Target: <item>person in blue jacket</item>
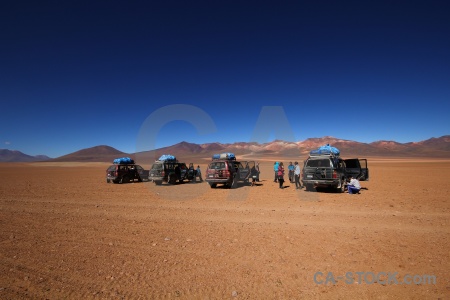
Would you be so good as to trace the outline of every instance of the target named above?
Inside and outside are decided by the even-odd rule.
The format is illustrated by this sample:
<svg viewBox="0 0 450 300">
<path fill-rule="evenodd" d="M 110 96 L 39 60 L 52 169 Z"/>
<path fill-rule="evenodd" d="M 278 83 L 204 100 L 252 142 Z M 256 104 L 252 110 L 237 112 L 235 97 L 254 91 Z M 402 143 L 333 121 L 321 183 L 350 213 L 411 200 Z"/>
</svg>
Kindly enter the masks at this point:
<svg viewBox="0 0 450 300">
<path fill-rule="evenodd" d="M 288 166 L 288 176 L 290 183 L 293 183 L 294 181 L 294 170 L 295 168 L 292 162 L 290 162 L 290 164 Z"/>
<path fill-rule="evenodd" d="M 275 162 L 274 165 L 274 172 L 275 174 L 274 181 L 276 184 L 278 177 L 278 172 L 279 162 Z"/>
</svg>

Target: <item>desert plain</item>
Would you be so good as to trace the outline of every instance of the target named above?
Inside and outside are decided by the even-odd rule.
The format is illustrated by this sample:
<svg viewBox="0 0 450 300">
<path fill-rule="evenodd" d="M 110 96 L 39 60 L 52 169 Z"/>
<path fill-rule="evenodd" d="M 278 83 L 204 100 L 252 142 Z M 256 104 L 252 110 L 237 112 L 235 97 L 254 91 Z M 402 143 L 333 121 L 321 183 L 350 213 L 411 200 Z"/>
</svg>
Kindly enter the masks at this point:
<svg viewBox="0 0 450 300">
<path fill-rule="evenodd" d="M 206 182 L 156 186 L 153 182 L 138 182 L 126 184 L 107 184 L 105 178 L 106 163 L 0 163 L 0 299 L 450 299 L 450 160 L 418 158 L 369 158 L 370 181 L 361 182 L 364 189 L 358 195 L 298 190 L 288 181 L 282 190 L 273 181 L 272 167 L 274 159 L 261 160 L 261 181 L 255 186 L 242 186 L 236 189 L 210 188 Z M 206 160 L 199 165 L 205 172 Z M 388 280 L 388 273 L 395 275 L 395 279 Z M 151 164 L 141 164 L 147 170 Z M 378 282 L 372 275 L 380 276 Z"/>
</svg>

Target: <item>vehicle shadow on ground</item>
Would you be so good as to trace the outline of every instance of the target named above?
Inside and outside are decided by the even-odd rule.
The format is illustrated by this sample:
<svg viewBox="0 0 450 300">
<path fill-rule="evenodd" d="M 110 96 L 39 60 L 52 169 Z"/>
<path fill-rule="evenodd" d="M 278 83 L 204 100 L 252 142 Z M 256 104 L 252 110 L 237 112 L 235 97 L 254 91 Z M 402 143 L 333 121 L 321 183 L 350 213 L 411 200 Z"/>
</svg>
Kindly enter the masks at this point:
<svg viewBox="0 0 450 300">
<path fill-rule="evenodd" d="M 327 193 L 338 194 L 342 193 L 340 191 L 332 188 L 316 188 L 311 190 L 311 191 L 314 192 Z M 347 193 L 347 191 L 346 189 L 344 193 Z"/>
<path fill-rule="evenodd" d="M 215 187 L 211 189 L 224 189 L 235 190 L 247 187 L 251 187 L 251 184 L 238 184 L 236 187 L 232 188 L 226 185 L 218 185 Z"/>
</svg>

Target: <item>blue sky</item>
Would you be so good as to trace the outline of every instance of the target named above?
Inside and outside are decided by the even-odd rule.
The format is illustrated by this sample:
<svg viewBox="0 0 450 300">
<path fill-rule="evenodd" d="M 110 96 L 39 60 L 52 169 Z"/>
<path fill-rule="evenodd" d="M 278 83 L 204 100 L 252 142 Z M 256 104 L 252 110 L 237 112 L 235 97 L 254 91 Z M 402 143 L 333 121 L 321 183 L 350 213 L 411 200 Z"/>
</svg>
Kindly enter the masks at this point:
<svg viewBox="0 0 450 300">
<path fill-rule="evenodd" d="M 2 105 L 0 148 L 15 149 L 31 155 L 44 154 L 55 157 L 93 146 L 106 144 L 125 152 L 135 152 L 138 133 L 145 120 L 154 112 L 168 105 L 185 104 L 197 107 L 211 117 L 216 127 L 213 133 L 199 134 L 180 111 L 174 112 L 173 121 L 168 122 L 158 133 L 156 147 L 170 145 L 184 140 L 197 143 L 251 141 L 262 107 L 282 107 L 288 122 L 281 122 L 277 116 L 266 122 L 276 129 L 270 136 L 277 139 L 277 132 L 285 130 L 298 140 L 314 137 L 329 136 L 366 142 L 379 140 L 416 141 L 450 134 L 450 17 L 450 3 L 442 1 L 206 1 L 4 1 L 0 6 L 0 98 Z"/>
</svg>

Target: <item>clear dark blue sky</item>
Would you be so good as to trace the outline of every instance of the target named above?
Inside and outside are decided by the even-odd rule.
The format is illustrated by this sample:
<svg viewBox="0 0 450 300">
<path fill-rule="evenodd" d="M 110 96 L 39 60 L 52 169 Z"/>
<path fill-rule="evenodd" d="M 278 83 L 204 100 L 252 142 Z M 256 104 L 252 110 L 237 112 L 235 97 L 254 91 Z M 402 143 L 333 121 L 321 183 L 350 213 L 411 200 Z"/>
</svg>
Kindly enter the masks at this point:
<svg viewBox="0 0 450 300">
<path fill-rule="evenodd" d="M 217 141 L 221 142 L 250 141 L 263 106 L 282 106 L 296 140 L 330 135 L 340 138 L 369 142 L 379 140 L 418 141 L 450 133 L 450 3 L 446 1 L 204 1 L 2 1 L 0 8 L 0 85 L 1 116 L 0 148 L 15 149 L 31 155 L 44 154 L 55 157 L 93 146 L 106 144 L 125 152 L 135 152 L 138 133 L 146 117 L 164 106 L 176 104 L 189 104 L 204 110 L 213 120 L 217 129 L 214 133 L 199 135 L 188 121 L 174 121 L 169 123 L 159 132 L 157 146 L 171 145 L 183 140 L 200 143 Z M 286 126 L 274 117 L 273 126 Z"/>
</svg>

